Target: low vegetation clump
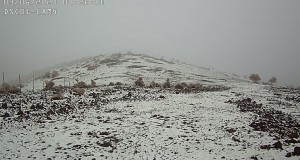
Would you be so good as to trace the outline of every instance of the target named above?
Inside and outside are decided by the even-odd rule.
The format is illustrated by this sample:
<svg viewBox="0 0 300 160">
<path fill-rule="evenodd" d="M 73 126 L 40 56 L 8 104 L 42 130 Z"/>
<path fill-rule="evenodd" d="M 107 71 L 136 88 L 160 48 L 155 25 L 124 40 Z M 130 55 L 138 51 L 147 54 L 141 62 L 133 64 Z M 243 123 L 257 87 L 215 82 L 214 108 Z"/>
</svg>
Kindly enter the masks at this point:
<svg viewBox="0 0 300 160">
<path fill-rule="evenodd" d="M 135 80 L 135 85 L 139 87 L 144 87 L 145 85 L 143 80 L 142 77 L 138 77 L 140 78 L 136 81 Z"/>
<path fill-rule="evenodd" d="M 58 71 L 54 71 L 56 70 L 52 71 L 51 75 L 53 79 L 54 78 L 59 76 L 59 75 Z"/>
<path fill-rule="evenodd" d="M 74 88 L 73 91 L 75 95 L 80 95 L 78 96 L 84 95 L 85 91 L 83 88 Z"/>
<path fill-rule="evenodd" d="M 91 87 L 96 87 L 96 82 L 93 80 L 91 80 Z"/>
<path fill-rule="evenodd" d="M 43 76 L 43 78 L 51 78 L 51 73 L 50 72 L 46 72 Z"/>
<path fill-rule="evenodd" d="M 92 65 L 88 65 L 87 67 L 87 71 L 94 70 L 95 70 L 96 67 Z"/>
<path fill-rule="evenodd" d="M 193 90 L 196 91 L 201 91 L 203 89 L 203 85 L 200 83 L 192 83 L 192 85 L 191 83 L 189 87 Z"/>
<path fill-rule="evenodd" d="M 156 83 L 153 81 L 149 84 L 149 88 L 155 88 L 156 87 Z"/>
<path fill-rule="evenodd" d="M 188 85 L 184 82 L 182 83 L 180 83 L 175 85 L 175 89 L 180 90 L 182 90 L 188 87 Z"/>
<path fill-rule="evenodd" d="M 45 81 L 45 90 L 52 90 L 55 84 L 53 81 Z"/>
<path fill-rule="evenodd" d="M 249 77 L 249 79 L 255 82 L 256 83 L 260 81 L 261 79 L 259 75 L 257 74 L 251 74 Z"/>
<path fill-rule="evenodd" d="M 166 81 L 163 85 L 163 88 L 171 88 L 171 84 L 169 79 L 168 77 Z"/>
<path fill-rule="evenodd" d="M 12 86 L 7 83 L 3 83 L 0 88 L 0 92 L 1 94 L 6 93 L 10 93 L 15 94 L 20 93 L 21 89 L 20 91 L 20 88 L 19 88 L 14 85 L 12 85 Z"/>
<path fill-rule="evenodd" d="M 74 88 L 87 88 L 88 86 L 85 82 L 81 81 L 76 84 L 74 84 Z"/>
<path fill-rule="evenodd" d="M 151 81 L 148 87 L 148 88 L 152 88 L 161 87 L 161 85 L 160 84 L 155 82 L 156 81 L 152 81 L 152 83 Z"/>
<path fill-rule="evenodd" d="M 113 86 L 116 85 L 112 82 L 110 82 L 108 86 Z"/>
<path fill-rule="evenodd" d="M 120 82 L 117 82 L 114 84 L 119 86 L 124 84 Z"/>
<path fill-rule="evenodd" d="M 63 93 L 61 92 L 57 92 L 59 93 L 54 93 L 51 98 L 51 100 L 62 100 L 63 98 Z"/>
</svg>

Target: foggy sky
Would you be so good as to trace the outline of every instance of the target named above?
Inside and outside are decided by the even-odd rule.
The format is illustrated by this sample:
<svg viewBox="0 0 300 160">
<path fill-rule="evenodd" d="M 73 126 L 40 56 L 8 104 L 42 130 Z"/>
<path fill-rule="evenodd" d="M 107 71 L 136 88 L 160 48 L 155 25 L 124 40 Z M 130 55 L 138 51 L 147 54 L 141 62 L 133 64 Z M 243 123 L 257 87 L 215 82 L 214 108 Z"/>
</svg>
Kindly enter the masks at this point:
<svg viewBox="0 0 300 160">
<path fill-rule="evenodd" d="M 4 8 L 21 7 L 19 6 L 5 6 L 1 0 L 0 9 L 0 72 L 5 72 L 10 77 L 17 77 L 18 73 L 27 73 L 63 62 L 73 60 L 82 57 L 131 51 L 135 53 L 143 53 L 159 57 L 163 56 L 167 59 L 176 59 L 200 66 L 214 68 L 218 70 L 237 74 L 243 76 L 258 72 L 265 82 L 272 76 L 276 76 L 281 84 L 300 86 L 300 0 L 294 0 L 174 0 L 106 0 L 105 5 L 97 6 L 66 6 L 61 4 L 50 7 L 57 9 L 58 15 L 40 16 L 31 15 L 27 16 L 4 15 Z"/>
</svg>

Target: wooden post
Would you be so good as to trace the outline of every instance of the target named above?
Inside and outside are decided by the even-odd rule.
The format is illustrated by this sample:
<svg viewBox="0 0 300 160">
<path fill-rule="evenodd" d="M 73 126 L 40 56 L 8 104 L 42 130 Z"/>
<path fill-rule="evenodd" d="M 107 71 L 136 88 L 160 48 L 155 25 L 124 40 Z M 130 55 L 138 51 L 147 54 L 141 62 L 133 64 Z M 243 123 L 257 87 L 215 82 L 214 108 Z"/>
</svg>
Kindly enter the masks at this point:
<svg viewBox="0 0 300 160">
<path fill-rule="evenodd" d="M 33 76 L 33 90 L 32 90 L 34 94 L 34 74 Z"/>
<path fill-rule="evenodd" d="M 45 88 L 44 84 L 45 85 L 44 79 L 44 76 L 42 80 L 43 80 L 43 91 Z"/>
<path fill-rule="evenodd" d="M 2 84 L 6 83 L 5 82 L 5 79 L 4 72 L 2 72 L 3 78 L 3 83 Z"/>
<path fill-rule="evenodd" d="M 22 89 L 21 80 L 21 75 L 19 73 L 19 82 L 20 92 L 21 94 L 21 87 Z"/>
</svg>

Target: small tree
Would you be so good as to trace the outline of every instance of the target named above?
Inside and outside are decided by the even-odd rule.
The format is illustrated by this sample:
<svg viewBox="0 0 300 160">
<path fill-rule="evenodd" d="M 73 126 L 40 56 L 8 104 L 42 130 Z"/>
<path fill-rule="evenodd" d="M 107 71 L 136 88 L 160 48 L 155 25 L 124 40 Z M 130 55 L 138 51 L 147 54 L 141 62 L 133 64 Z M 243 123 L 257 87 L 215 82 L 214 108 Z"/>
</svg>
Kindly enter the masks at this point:
<svg viewBox="0 0 300 160">
<path fill-rule="evenodd" d="M 272 77 L 269 79 L 269 83 L 274 84 L 272 83 L 277 83 L 277 78 L 276 77 Z"/>
<path fill-rule="evenodd" d="M 257 74 L 251 74 L 249 77 L 249 79 L 257 83 L 257 82 L 261 80 L 260 76 Z"/>
</svg>

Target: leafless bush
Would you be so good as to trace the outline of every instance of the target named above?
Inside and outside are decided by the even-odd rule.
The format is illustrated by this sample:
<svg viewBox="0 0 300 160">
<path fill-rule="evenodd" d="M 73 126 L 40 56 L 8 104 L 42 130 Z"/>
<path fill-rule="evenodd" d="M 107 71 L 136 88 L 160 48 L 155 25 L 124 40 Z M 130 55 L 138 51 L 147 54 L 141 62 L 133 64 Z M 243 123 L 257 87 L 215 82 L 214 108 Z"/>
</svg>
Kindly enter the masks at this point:
<svg viewBox="0 0 300 160">
<path fill-rule="evenodd" d="M 58 72 L 54 70 L 54 72 L 53 70 L 51 75 L 53 79 L 54 78 L 60 75 L 59 74 Z"/>
<path fill-rule="evenodd" d="M 93 80 L 91 80 L 91 87 L 96 87 L 96 82 Z"/>
<path fill-rule="evenodd" d="M 109 86 L 114 86 L 115 85 L 112 81 L 111 83 L 110 81 Z"/>
<path fill-rule="evenodd" d="M 95 70 L 96 67 L 92 65 L 88 65 L 87 70 L 87 71 L 94 70 Z"/>
<path fill-rule="evenodd" d="M 179 83 L 175 85 L 175 89 L 182 90 L 188 87 L 188 86 L 184 81 L 183 83 Z"/>
<path fill-rule="evenodd" d="M 249 79 L 255 82 L 257 82 L 261 80 L 260 76 L 257 74 L 251 74 L 249 77 Z"/>
<path fill-rule="evenodd" d="M 9 93 L 16 94 L 21 92 L 21 90 L 17 87 L 14 85 L 13 84 L 10 88 Z"/>
<path fill-rule="evenodd" d="M 45 90 L 49 90 L 53 89 L 53 88 L 55 84 L 53 81 L 45 81 Z"/>
<path fill-rule="evenodd" d="M 85 92 L 86 91 L 82 88 L 74 88 L 73 91 L 75 94 L 76 95 L 80 95 L 80 96 L 84 94 Z"/>
<path fill-rule="evenodd" d="M 10 85 L 7 83 L 3 83 L 1 87 L 1 90 L 4 92 L 9 92 L 10 90 Z"/>
<path fill-rule="evenodd" d="M 76 84 L 74 84 L 74 87 L 77 88 L 87 88 L 88 86 L 85 82 L 81 81 Z"/>
<path fill-rule="evenodd" d="M 189 87 L 193 90 L 196 91 L 201 91 L 203 89 L 203 85 L 200 83 L 192 83 L 192 85 L 191 83 Z"/>
<path fill-rule="evenodd" d="M 156 83 L 153 81 L 149 84 L 149 88 L 155 88 L 156 87 Z"/>
<path fill-rule="evenodd" d="M 138 77 L 140 78 L 136 81 L 135 80 L 135 85 L 140 87 L 144 87 L 145 85 L 143 81 L 142 77 Z"/>
<path fill-rule="evenodd" d="M 52 95 L 51 100 L 62 100 L 63 98 L 63 93 L 59 92 L 57 93 Z"/>
<path fill-rule="evenodd" d="M 46 72 L 45 74 L 44 72 L 43 78 L 51 78 L 51 73 L 50 72 Z"/>
<path fill-rule="evenodd" d="M 171 88 L 171 84 L 169 79 L 168 77 L 166 81 L 163 85 L 163 88 Z"/>
<path fill-rule="evenodd" d="M 124 84 L 120 82 L 116 82 L 115 85 L 122 85 Z"/>
</svg>

